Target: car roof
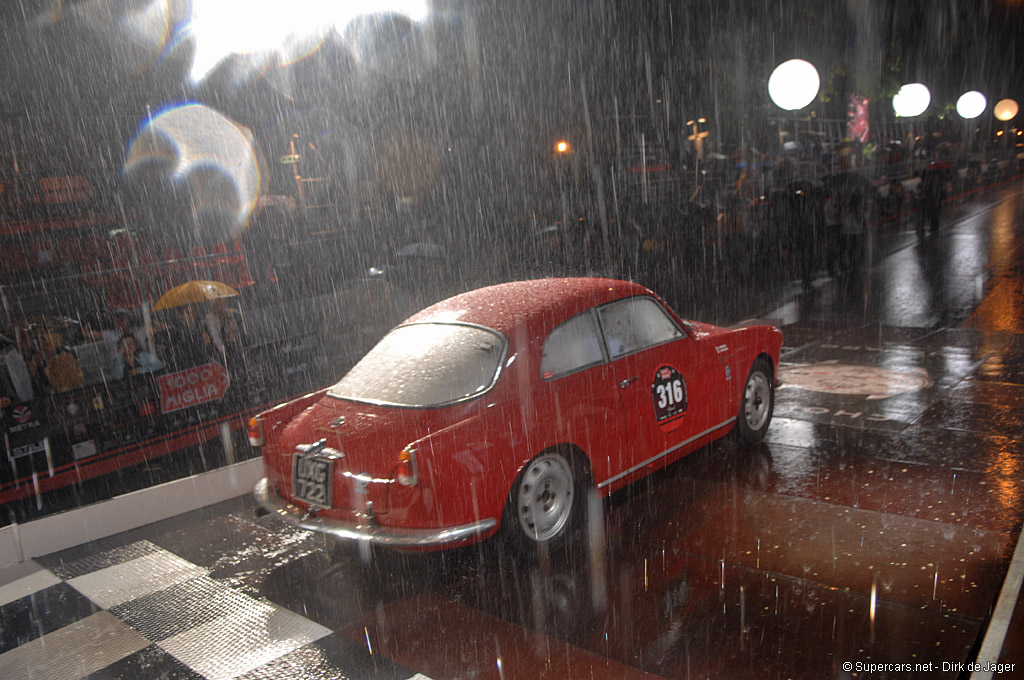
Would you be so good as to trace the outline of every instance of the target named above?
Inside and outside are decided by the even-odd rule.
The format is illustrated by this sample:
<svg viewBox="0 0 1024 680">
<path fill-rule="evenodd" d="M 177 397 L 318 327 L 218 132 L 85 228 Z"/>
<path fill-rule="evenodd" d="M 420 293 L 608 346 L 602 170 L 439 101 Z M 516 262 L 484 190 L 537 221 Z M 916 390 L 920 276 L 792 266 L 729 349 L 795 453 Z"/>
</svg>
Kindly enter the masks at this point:
<svg viewBox="0 0 1024 680">
<path fill-rule="evenodd" d="M 504 283 L 470 291 L 437 303 L 410 317 L 405 323 L 448 322 L 456 321 L 475 324 L 492 328 L 512 338 L 514 329 L 525 324 L 534 333 L 544 333 L 572 316 L 593 306 L 630 296 L 651 294 L 648 288 L 636 283 L 612 279 L 579 277 L 575 278 L 552 278 Z"/>
</svg>

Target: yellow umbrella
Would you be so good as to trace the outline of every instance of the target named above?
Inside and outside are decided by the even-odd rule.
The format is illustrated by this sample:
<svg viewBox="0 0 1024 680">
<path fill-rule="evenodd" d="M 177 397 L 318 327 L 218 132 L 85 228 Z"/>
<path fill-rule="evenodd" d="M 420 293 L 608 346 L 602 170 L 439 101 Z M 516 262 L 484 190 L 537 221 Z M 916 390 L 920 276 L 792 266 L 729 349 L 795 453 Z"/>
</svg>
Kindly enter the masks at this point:
<svg viewBox="0 0 1024 680">
<path fill-rule="evenodd" d="M 155 304 L 154 310 L 162 310 L 229 297 L 235 297 L 239 295 L 237 290 L 221 282 L 206 280 L 197 280 L 178 285 L 165 292 Z"/>
</svg>

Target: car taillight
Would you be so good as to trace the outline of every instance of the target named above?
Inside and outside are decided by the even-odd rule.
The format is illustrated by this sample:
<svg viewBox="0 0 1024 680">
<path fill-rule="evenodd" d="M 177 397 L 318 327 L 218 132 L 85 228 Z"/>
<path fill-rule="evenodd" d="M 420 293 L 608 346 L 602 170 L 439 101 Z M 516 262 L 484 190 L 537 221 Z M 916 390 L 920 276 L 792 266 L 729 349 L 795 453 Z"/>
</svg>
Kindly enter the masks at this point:
<svg viewBox="0 0 1024 680">
<path fill-rule="evenodd" d="M 399 460 L 395 475 L 395 479 L 401 484 L 407 486 L 414 486 L 418 484 L 418 471 L 416 461 L 415 451 L 407 447 L 400 452 L 399 456 Z"/>
<path fill-rule="evenodd" d="M 262 419 L 258 417 L 253 417 L 249 419 L 248 434 L 250 445 L 254 447 L 260 447 L 264 444 Z"/>
</svg>

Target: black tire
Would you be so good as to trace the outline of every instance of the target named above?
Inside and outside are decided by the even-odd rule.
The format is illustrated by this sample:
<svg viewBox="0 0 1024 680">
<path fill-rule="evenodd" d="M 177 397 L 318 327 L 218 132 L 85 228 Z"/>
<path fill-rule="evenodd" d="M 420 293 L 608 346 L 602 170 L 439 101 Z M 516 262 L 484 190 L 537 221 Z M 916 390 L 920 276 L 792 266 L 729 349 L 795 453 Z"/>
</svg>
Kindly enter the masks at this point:
<svg viewBox="0 0 1024 680">
<path fill-rule="evenodd" d="M 741 398 L 737 418 L 736 430 L 739 440 L 746 444 L 754 444 L 762 440 L 771 421 L 774 405 L 774 381 L 771 363 L 762 356 L 754 361 L 747 378 Z"/>
<path fill-rule="evenodd" d="M 586 491 L 590 476 L 588 470 L 573 457 L 560 450 L 549 450 L 538 455 L 527 464 L 517 478 L 510 491 L 503 519 L 502 531 L 506 540 L 517 553 L 529 558 L 561 552 L 570 541 L 582 531 L 585 517 Z"/>
</svg>

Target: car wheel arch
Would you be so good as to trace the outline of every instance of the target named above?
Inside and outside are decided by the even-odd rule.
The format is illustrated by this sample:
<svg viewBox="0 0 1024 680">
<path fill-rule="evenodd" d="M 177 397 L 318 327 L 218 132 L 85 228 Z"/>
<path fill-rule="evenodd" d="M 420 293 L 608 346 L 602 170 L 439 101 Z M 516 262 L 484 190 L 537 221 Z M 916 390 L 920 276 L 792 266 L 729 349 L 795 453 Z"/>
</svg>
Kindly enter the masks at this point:
<svg viewBox="0 0 1024 680">
<path fill-rule="evenodd" d="M 593 486 L 593 467 L 589 456 L 580 445 L 568 442 L 565 442 L 546 446 L 531 456 L 520 461 L 516 470 L 512 482 L 509 486 L 506 496 L 510 494 L 516 481 L 520 478 L 527 467 L 532 461 L 541 456 L 550 453 L 557 453 L 566 457 L 572 465 L 574 473 L 579 472 L 583 473 L 586 482 Z"/>
<path fill-rule="evenodd" d="M 768 352 L 762 351 L 754 357 L 750 363 L 751 369 L 759 360 L 763 360 L 767 365 L 770 371 L 769 377 L 774 383 L 777 367 L 775 362 Z"/>
<path fill-rule="evenodd" d="M 516 512 L 516 491 L 533 462 L 540 460 L 552 453 L 562 457 L 568 464 L 573 475 L 574 503 L 572 514 L 576 518 L 581 517 L 586 502 L 586 493 L 594 488 L 592 465 L 589 457 L 581 447 L 570 443 L 561 443 L 545 447 L 529 458 L 521 462 L 511 483 L 508 488 L 499 524 L 500 532 L 509 537 L 517 534 L 519 519 Z M 564 545 L 565 537 L 563 535 L 553 539 L 559 546 Z M 523 541 L 514 539 L 513 543 L 518 543 L 521 549 L 524 545 Z M 580 531 L 581 527 L 569 527 L 570 532 Z"/>
</svg>

